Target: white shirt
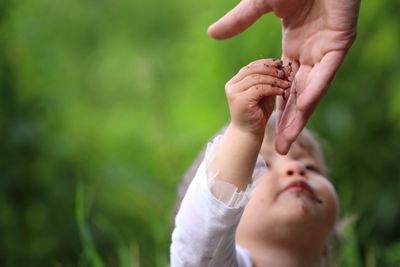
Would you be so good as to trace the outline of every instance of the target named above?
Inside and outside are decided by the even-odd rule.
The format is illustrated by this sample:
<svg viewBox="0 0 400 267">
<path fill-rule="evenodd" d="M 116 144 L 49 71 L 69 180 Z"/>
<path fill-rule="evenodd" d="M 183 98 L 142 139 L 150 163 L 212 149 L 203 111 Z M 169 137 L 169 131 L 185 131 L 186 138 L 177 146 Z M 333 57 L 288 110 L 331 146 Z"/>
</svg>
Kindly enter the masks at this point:
<svg viewBox="0 0 400 267">
<path fill-rule="evenodd" d="M 235 244 L 235 235 L 236 229 L 245 206 L 248 201 L 251 190 L 251 185 L 243 192 L 237 192 L 237 188 L 233 185 L 222 181 L 215 181 L 214 179 L 218 173 L 218 170 L 212 170 L 212 162 L 216 145 L 219 143 L 220 135 L 211 143 L 208 146 L 205 158 L 199 168 L 182 202 L 181 206 L 175 219 L 175 228 L 172 235 L 171 254 L 170 253 L 171 267 L 237 267 L 251 267 L 252 263 L 251 256 L 249 252 Z M 261 156 L 258 157 L 256 170 L 253 175 L 253 183 L 266 168 L 265 164 Z"/>
</svg>

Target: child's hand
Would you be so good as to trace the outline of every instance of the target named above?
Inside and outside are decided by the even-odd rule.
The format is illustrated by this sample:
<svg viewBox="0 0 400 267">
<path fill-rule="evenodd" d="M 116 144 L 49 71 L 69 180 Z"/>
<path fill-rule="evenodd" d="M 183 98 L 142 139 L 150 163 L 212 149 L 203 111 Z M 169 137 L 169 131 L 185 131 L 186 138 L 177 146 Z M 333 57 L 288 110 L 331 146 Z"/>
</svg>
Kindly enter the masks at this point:
<svg viewBox="0 0 400 267">
<path fill-rule="evenodd" d="M 292 83 L 288 80 L 291 70 L 291 65 L 284 67 L 282 61 L 269 59 L 262 59 L 253 62 L 243 68 L 226 84 L 225 89 L 228 101 L 231 117 L 231 124 L 235 127 L 243 131 L 258 135 L 264 134 L 266 124 L 274 108 L 276 95 L 284 95 L 285 90 L 289 88 Z"/>
</svg>

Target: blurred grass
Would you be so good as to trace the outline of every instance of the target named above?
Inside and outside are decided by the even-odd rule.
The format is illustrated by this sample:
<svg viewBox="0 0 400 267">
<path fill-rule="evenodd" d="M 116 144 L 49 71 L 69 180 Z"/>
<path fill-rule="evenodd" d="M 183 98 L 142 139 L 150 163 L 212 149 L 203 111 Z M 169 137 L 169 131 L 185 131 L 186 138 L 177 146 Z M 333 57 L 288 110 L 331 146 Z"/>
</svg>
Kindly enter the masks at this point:
<svg viewBox="0 0 400 267">
<path fill-rule="evenodd" d="M 280 57 L 280 22 L 272 15 L 264 18 L 238 37 L 222 42 L 211 40 L 206 34 L 206 27 L 235 4 L 224 1 L 192 2 L 177 0 L 167 2 L 153 1 L 96 1 L 2 0 L 0 6 L 0 266 L 166 266 L 169 260 L 168 251 L 177 183 L 201 147 L 229 119 L 223 88 L 226 81 L 245 64 L 260 57 Z M 398 24 L 399 1 L 387 0 L 362 2 L 358 37 L 330 89 L 308 125 L 326 141 L 327 160 L 340 197 L 342 214 L 355 214 L 357 218 L 345 231 L 342 266 L 400 266 L 399 232 L 400 216 L 400 169 L 398 163 L 400 156 L 400 95 L 399 91 L 400 59 L 396 49 L 400 36 Z"/>
<path fill-rule="evenodd" d="M 93 240 L 90 230 L 90 228 L 86 225 L 87 215 L 89 212 L 90 207 L 85 207 L 85 205 L 89 201 L 85 201 L 85 195 L 83 186 L 82 181 L 78 181 L 76 191 L 76 209 L 75 207 L 76 215 L 76 221 L 79 230 L 79 234 L 81 238 L 81 242 L 83 246 L 83 252 L 81 257 L 79 266 L 86 266 L 105 267 L 98 253 Z"/>
</svg>

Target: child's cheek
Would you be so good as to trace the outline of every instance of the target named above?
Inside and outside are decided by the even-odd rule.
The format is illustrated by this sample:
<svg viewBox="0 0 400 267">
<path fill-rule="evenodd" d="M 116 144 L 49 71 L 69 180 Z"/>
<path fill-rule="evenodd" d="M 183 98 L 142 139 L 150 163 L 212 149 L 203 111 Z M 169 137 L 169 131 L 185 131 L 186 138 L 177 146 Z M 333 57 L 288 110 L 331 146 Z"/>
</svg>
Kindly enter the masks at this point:
<svg viewBox="0 0 400 267">
<path fill-rule="evenodd" d="M 263 175 L 263 176 L 257 183 L 254 188 L 250 199 L 257 203 L 258 208 L 265 209 L 269 207 L 272 203 L 273 202 L 278 191 L 277 184 L 272 182 L 274 178 L 269 175 L 267 169 L 266 174 Z"/>
</svg>

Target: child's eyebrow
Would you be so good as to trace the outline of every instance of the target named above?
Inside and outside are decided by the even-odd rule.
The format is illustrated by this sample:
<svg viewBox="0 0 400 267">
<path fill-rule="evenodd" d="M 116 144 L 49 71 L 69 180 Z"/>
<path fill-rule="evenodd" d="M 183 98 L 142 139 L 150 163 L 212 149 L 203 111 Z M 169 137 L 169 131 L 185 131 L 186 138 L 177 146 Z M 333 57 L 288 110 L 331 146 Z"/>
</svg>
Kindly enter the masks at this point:
<svg viewBox="0 0 400 267">
<path fill-rule="evenodd" d="M 294 155 L 294 157 L 298 159 L 307 158 L 313 158 L 311 154 L 307 152 L 301 152 Z"/>
<path fill-rule="evenodd" d="M 306 156 L 310 156 L 310 153 L 303 147 L 297 143 L 294 143 L 289 151 L 290 156 L 292 156 L 294 158 L 301 158 Z"/>
<path fill-rule="evenodd" d="M 300 148 L 296 151 L 292 151 L 294 152 L 290 155 L 295 159 L 298 160 L 306 160 L 307 163 L 311 163 L 316 165 L 318 168 L 322 170 L 323 169 L 318 160 L 314 157 L 312 153 L 307 150 L 303 149 L 304 148 Z"/>
</svg>

